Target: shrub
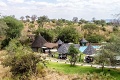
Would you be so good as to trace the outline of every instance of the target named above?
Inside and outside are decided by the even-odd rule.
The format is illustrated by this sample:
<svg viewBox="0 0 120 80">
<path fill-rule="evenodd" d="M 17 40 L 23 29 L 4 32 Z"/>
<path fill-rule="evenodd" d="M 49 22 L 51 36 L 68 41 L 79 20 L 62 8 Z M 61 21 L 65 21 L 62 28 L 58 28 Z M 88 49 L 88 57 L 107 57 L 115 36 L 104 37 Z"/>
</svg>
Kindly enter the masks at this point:
<svg viewBox="0 0 120 80">
<path fill-rule="evenodd" d="M 77 43 L 79 42 L 79 38 L 80 36 L 77 30 L 73 27 L 66 27 L 62 29 L 58 36 L 58 39 L 61 39 L 63 42 L 68 43 L 70 42 Z"/>
<path fill-rule="evenodd" d="M 7 48 L 8 54 L 8 55 L 2 63 L 5 67 L 9 67 L 8 66 L 10 67 L 10 71 L 12 72 L 13 78 L 17 79 L 15 78 L 17 78 L 21 80 L 29 80 L 29 78 L 31 75 L 36 73 L 37 71 L 37 64 L 40 63 L 44 65 L 45 65 L 45 62 L 43 58 L 39 56 L 34 53 L 32 53 L 32 50 L 28 49 L 30 48 L 24 47 L 22 45 L 21 46 L 19 42 L 15 40 L 10 40 L 16 42 L 14 43 L 12 42 L 8 45 L 11 46 Z M 10 47 L 12 47 L 11 51 L 10 52 Z"/>
<path fill-rule="evenodd" d="M 91 23 L 85 25 L 84 24 L 83 29 L 86 29 L 90 31 L 91 30 L 97 30 L 99 28 L 94 24 L 89 24 Z"/>
<path fill-rule="evenodd" d="M 86 37 L 86 38 L 89 42 L 94 43 L 98 43 L 104 40 L 104 37 L 100 35 L 94 34 L 92 34 Z"/>
<path fill-rule="evenodd" d="M 48 42 L 53 42 L 55 37 L 55 32 L 54 34 L 53 30 L 48 30 L 43 28 L 39 28 L 38 31 L 37 29 L 35 33 L 38 34 L 40 33 Z"/>
</svg>

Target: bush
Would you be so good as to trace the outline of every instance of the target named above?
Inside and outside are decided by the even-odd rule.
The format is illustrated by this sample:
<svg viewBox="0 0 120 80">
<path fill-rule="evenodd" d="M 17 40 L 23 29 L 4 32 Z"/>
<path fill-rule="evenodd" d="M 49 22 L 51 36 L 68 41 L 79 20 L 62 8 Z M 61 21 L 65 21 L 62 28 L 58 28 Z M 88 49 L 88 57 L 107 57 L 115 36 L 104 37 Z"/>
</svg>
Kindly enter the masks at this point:
<svg viewBox="0 0 120 80">
<path fill-rule="evenodd" d="M 29 80 L 29 78 L 31 75 L 36 73 L 37 71 L 37 64 L 40 63 L 44 65 L 45 65 L 45 61 L 39 56 L 31 52 L 33 51 L 29 49 L 30 48 L 24 47 L 19 43 L 19 41 L 14 40 L 10 40 L 15 42 L 10 42 L 10 43 L 7 49 L 8 53 L 8 55 L 4 61 L 1 63 L 6 67 L 10 66 L 8 67 L 10 67 L 10 71 L 12 72 L 13 78 L 17 78 L 21 80 Z M 10 47 L 12 47 L 11 51 L 10 52 Z M 41 69 L 43 69 L 42 67 Z"/>
<path fill-rule="evenodd" d="M 113 27 L 113 31 L 119 31 L 119 27 Z"/>
<path fill-rule="evenodd" d="M 90 34 L 92 35 L 88 35 L 86 38 L 89 42 L 94 43 L 98 43 L 104 40 L 104 37 L 100 35 L 94 34 Z"/>
<path fill-rule="evenodd" d="M 77 43 L 79 42 L 79 38 L 80 36 L 78 32 L 75 28 L 71 27 L 66 27 L 62 29 L 58 36 L 58 39 L 61 39 L 63 42 L 68 43 L 70 42 Z"/>
<path fill-rule="evenodd" d="M 55 34 L 53 30 L 49 30 L 42 28 L 40 28 L 35 32 L 38 36 L 39 32 L 48 42 L 53 42 L 55 38 Z"/>
<path fill-rule="evenodd" d="M 86 29 L 90 31 L 91 30 L 97 30 L 99 28 L 94 24 L 89 24 L 91 23 L 85 25 L 84 24 L 83 29 Z"/>
</svg>

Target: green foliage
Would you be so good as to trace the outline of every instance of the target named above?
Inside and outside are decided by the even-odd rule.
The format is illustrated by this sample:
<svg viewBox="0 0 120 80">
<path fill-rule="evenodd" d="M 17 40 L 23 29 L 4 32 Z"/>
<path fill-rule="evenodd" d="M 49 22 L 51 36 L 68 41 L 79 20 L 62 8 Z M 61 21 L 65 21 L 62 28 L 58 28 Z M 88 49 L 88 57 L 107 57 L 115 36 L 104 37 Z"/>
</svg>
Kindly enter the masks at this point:
<svg viewBox="0 0 120 80">
<path fill-rule="evenodd" d="M 80 36 L 78 32 L 75 28 L 71 27 L 64 27 L 61 31 L 59 35 L 58 34 L 58 39 L 61 39 L 63 42 L 68 43 L 70 42 L 77 43 L 79 42 L 79 38 Z"/>
<path fill-rule="evenodd" d="M 12 38 L 12 39 L 20 36 L 21 32 L 22 28 L 23 30 L 23 26 L 22 22 L 21 22 L 14 18 L 9 16 L 4 17 L 3 19 L 6 23 L 9 28 L 7 29 L 7 33 L 6 34 L 7 38 Z"/>
<path fill-rule="evenodd" d="M 15 39 L 11 39 L 13 40 L 10 40 L 9 44 L 6 48 L 6 51 L 7 49 L 8 53 L 13 54 L 17 53 L 19 50 L 20 48 L 20 51 L 23 47 L 19 41 L 20 40 Z"/>
<path fill-rule="evenodd" d="M 117 26 L 113 27 L 113 31 L 119 31 L 119 27 L 115 27 Z"/>
<path fill-rule="evenodd" d="M 0 36 L 5 36 L 6 33 L 8 28 L 7 24 L 1 19 L 0 20 Z"/>
<path fill-rule="evenodd" d="M 94 20 L 93 22 L 98 25 L 101 25 L 102 27 L 106 25 L 106 24 L 105 20 Z"/>
<path fill-rule="evenodd" d="M 37 69 L 38 70 L 37 64 L 39 63 L 40 64 L 40 63 L 44 65 L 45 65 L 45 61 L 46 62 L 40 55 L 36 55 L 36 54 L 31 52 L 33 51 L 29 49 L 30 48 L 24 47 L 17 41 L 16 40 L 12 40 L 11 41 L 8 48 L 7 47 L 8 55 L 5 59 L 2 64 L 6 67 L 10 66 L 8 67 L 10 67 L 10 71 L 11 71 L 13 76 L 15 76 L 12 78 L 17 78 L 21 80 L 29 80 L 29 77 L 33 74 L 38 73 Z M 42 65 L 40 69 L 40 65 L 39 66 L 39 70 L 41 69 L 42 71 L 42 68 L 43 70 Z M 10 48 L 12 48 L 11 50 L 10 52 Z M 14 42 L 15 41 L 15 44 Z"/>
<path fill-rule="evenodd" d="M 120 75 L 120 71 L 115 69 L 110 69 L 110 70 L 106 68 L 105 67 L 104 72 L 99 68 L 100 69 L 92 67 L 81 66 L 77 66 L 77 65 L 73 67 L 72 67 L 68 64 L 61 64 L 63 63 L 59 64 L 61 63 L 50 62 L 48 65 L 49 68 L 54 68 L 56 70 L 66 74 L 78 74 L 79 75 L 78 80 L 119 80 L 120 78 L 119 73 Z M 87 79 L 90 78 L 92 79 Z"/>
<path fill-rule="evenodd" d="M 102 41 L 104 41 L 104 37 L 100 35 L 96 34 L 91 34 L 86 37 L 86 38 L 89 42 L 94 43 L 98 43 Z"/>
<path fill-rule="evenodd" d="M 43 27 L 45 22 L 48 22 L 49 21 L 48 17 L 44 15 L 45 16 L 42 16 L 38 17 L 37 23 L 38 22 L 40 27 Z"/>
<path fill-rule="evenodd" d="M 63 23 L 59 21 L 57 21 L 56 24 L 58 26 L 63 26 Z"/>
<path fill-rule="evenodd" d="M 113 40 L 110 41 L 112 42 L 107 43 L 107 46 L 106 44 L 105 49 L 109 50 L 114 53 L 117 54 L 119 54 L 120 56 L 120 46 L 119 48 L 120 44 L 120 33 L 119 32 L 115 34 L 114 32 L 113 36 L 112 34 Z"/>
<path fill-rule="evenodd" d="M 98 29 L 97 25 L 89 23 L 89 24 L 84 25 L 83 28 L 83 29 L 87 29 L 89 31 L 98 30 Z"/>
<path fill-rule="evenodd" d="M 3 40 L 1 44 L 3 49 L 5 47 L 9 44 L 9 42 L 10 40 L 16 38 L 18 38 L 21 34 L 21 30 L 23 29 L 23 25 L 22 22 L 19 21 L 13 17 L 9 16 L 4 17 L 3 19 L 7 25 L 8 27 L 6 34 L 6 39 Z"/>
<path fill-rule="evenodd" d="M 106 31 L 106 28 L 104 27 L 100 28 L 104 31 Z"/>
<path fill-rule="evenodd" d="M 50 30 L 49 28 L 49 30 L 42 28 L 40 28 L 34 33 L 39 34 L 39 33 L 49 42 L 53 42 L 55 38 L 55 34 L 53 30 L 52 29 Z"/>
<path fill-rule="evenodd" d="M 84 24 L 85 22 L 85 24 L 89 22 L 83 19 L 80 19 L 78 23 L 80 24 Z"/>
<path fill-rule="evenodd" d="M 29 27 L 31 29 L 35 27 L 35 25 L 34 24 L 30 24 Z"/>
<path fill-rule="evenodd" d="M 109 54 L 108 51 L 107 51 L 103 49 L 98 53 L 97 52 L 97 56 L 95 56 L 95 61 L 96 63 L 101 65 L 102 67 L 102 72 L 104 70 L 104 66 L 110 64 L 109 58 Z"/>
<path fill-rule="evenodd" d="M 72 67 L 73 66 L 74 66 L 76 62 L 78 57 L 79 51 L 80 50 L 76 49 L 74 45 L 70 45 L 69 49 L 68 50 L 68 54 L 70 55 L 70 59 L 69 59 Z"/>
<path fill-rule="evenodd" d="M 120 56 L 120 43 L 119 45 L 120 41 L 120 37 L 119 39 L 120 34 L 116 34 L 116 35 L 113 41 L 106 44 L 103 45 L 105 46 L 102 46 L 100 51 L 98 55 L 97 54 L 96 62 L 99 62 L 97 63 L 102 64 L 102 68 L 104 68 L 104 65 L 109 65 L 116 66 L 117 62 L 116 63 L 117 59 L 116 61 L 116 56 Z M 117 37 L 116 38 L 116 36 L 117 36 Z"/>
</svg>

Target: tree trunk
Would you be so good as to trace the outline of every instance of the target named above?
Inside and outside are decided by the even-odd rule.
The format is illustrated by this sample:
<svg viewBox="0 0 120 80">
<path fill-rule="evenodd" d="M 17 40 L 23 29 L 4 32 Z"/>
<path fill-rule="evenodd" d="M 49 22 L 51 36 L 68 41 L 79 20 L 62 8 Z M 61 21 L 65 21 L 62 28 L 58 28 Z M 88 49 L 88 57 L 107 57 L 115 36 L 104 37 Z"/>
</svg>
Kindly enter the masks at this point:
<svg viewBox="0 0 120 80">
<path fill-rule="evenodd" d="M 102 64 L 102 71 L 104 71 L 104 61 Z"/>
</svg>

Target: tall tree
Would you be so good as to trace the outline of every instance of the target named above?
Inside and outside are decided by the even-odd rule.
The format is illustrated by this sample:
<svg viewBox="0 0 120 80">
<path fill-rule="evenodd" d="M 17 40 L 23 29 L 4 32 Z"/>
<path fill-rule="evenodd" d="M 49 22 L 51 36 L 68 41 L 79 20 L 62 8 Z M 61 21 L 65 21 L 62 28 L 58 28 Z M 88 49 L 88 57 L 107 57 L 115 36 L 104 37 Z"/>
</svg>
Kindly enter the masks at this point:
<svg viewBox="0 0 120 80">
<path fill-rule="evenodd" d="M 43 27 L 46 21 L 47 23 L 49 20 L 49 18 L 48 17 L 44 15 L 45 16 L 42 16 L 38 17 L 37 23 L 38 22 L 40 27 Z"/>
<path fill-rule="evenodd" d="M 11 38 L 12 39 L 17 38 L 21 35 L 21 31 L 23 28 L 23 23 L 20 21 L 10 16 L 7 16 L 3 18 L 3 19 L 7 25 L 8 27 L 6 34 L 6 38 L 2 43 L 2 47 L 4 47 L 8 45 Z"/>
<path fill-rule="evenodd" d="M 115 18 L 116 19 L 112 20 L 112 23 L 114 27 L 119 27 L 120 25 L 120 13 L 113 15 Z"/>
<path fill-rule="evenodd" d="M 26 17 L 26 21 L 30 22 L 28 21 L 30 21 L 30 16 L 28 15 L 24 16 Z"/>
<path fill-rule="evenodd" d="M 79 24 L 85 24 L 89 22 L 87 21 L 86 20 L 81 18 L 79 21 Z"/>
<path fill-rule="evenodd" d="M 73 22 L 76 23 L 78 22 L 78 17 L 73 17 Z"/>
<path fill-rule="evenodd" d="M 9 28 L 7 31 L 7 37 L 10 38 L 15 38 L 20 36 L 21 32 L 21 31 L 23 28 L 23 23 L 20 21 L 12 17 L 8 16 L 6 17 L 3 18 L 3 19 L 6 23 Z"/>
<path fill-rule="evenodd" d="M 37 19 L 37 15 L 32 15 L 31 18 L 32 21 L 35 21 Z"/>
<path fill-rule="evenodd" d="M 23 21 L 24 20 L 24 16 L 22 16 L 19 18 Z"/>
<path fill-rule="evenodd" d="M 76 47 L 75 49 L 75 47 L 72 43 L 72 46 L 71 44 L 68 50 L 68 54 L 70 55 L 70 60 L 69 58 L 71 66 L 74 66 L 76 62 L 78 57 L 79 51 Z"/>
<path fill-rule="evenodd" d="M 62 29 L 58 36 L 58 39 L 60 39 L 66 43 L 73 42 L 74 43 L 78 43 L 79 41 L 80 35 L 77 30 L 73 27 L 66 27 Z"/>
</svg>

